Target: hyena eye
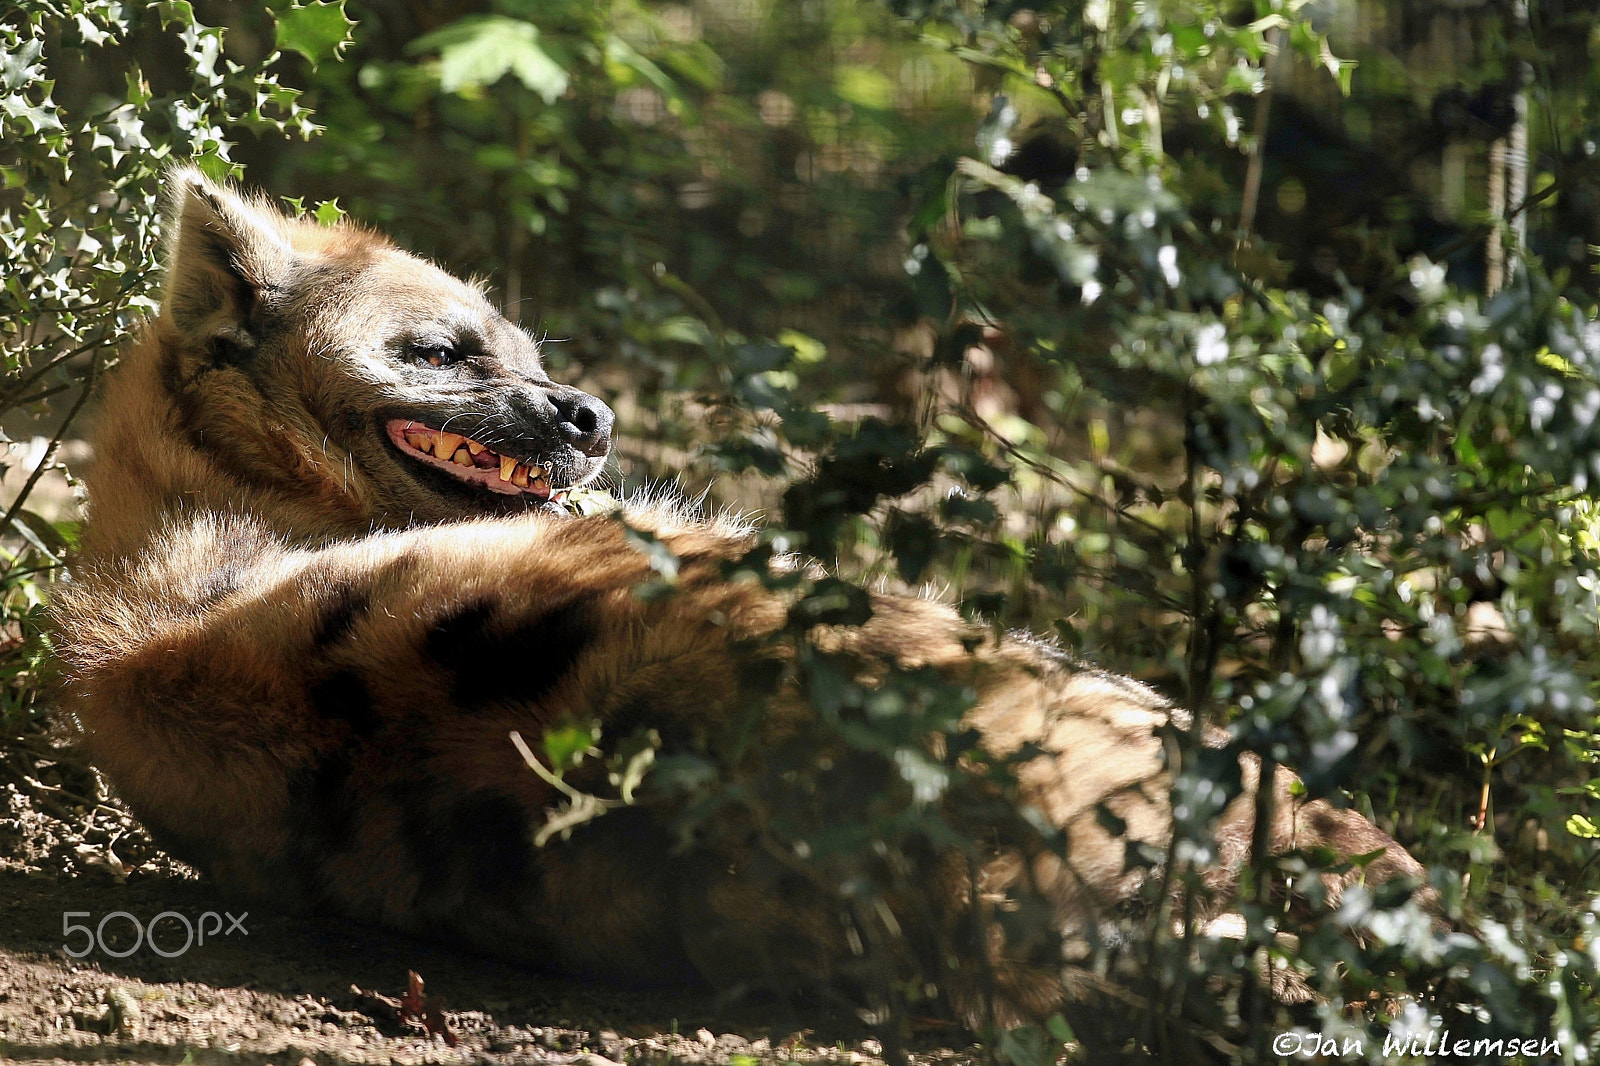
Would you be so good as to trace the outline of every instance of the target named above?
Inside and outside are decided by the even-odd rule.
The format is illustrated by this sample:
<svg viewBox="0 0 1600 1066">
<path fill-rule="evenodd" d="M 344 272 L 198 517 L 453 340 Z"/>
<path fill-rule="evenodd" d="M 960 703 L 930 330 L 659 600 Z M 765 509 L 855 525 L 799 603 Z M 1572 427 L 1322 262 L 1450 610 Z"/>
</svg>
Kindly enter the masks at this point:
<svg viewBox="0 0 1600 1066">
<path fill-rule="evenodd" d="M 452 347 L 444 345 L 418 345 L 413 347 L 412 352 L 414 357 L 434 367 L 442 367 L 456 363 L 461 359 L 459 352 Z"/>
</svg>

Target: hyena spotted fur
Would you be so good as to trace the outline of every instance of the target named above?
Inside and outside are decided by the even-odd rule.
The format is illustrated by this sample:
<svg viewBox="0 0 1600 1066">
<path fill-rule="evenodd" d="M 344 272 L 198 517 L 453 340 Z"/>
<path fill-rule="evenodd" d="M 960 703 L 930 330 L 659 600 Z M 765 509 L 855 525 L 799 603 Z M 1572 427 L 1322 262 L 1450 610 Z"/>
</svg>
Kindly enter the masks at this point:
<svg viewBox="0 0 1600 1066">
<path fill-rule="evenodd" d="M 655 575 L 614 516 L 571 517 L 560 496 L 596 476 L 609 452 L 612 413 L 598 400 L 546 377 L 536 343 L 497 313 L 481 292 L 355 225 L 315 226 L 181 169 L 171 175 L 166 284 L 161 311 L 135 338 L 105 395 L 88 483 L 91 515 L 56 615 L 67 680 L 64 699 L 91 757 L 160 842 L 228 892 L 290 910 L 331 912 L 474 946 L 559 971 L 633 981 L 772 987 L 831 979 L 854 948 L 827 906 L 766 877 L 747 876 L 747 855 L 682 849 L 650 809 L 620 810 L 540 847 L 533 839 L 559 798 L 507 738 L 539 738 L 551 723 L 598 719 L 613 739 L 644 724 L 687 750 L 723 744 L 746 650 L 784 624 L 786 606 L 759 583 L 726 580 L 721 564 L 749 550 L 749 531 L 652 507 L 628 515 L 683 560 L 676 595 L 642 600 L 634 590 Z M 1018 767 L 1023 797 L 1067 833 L 1068 857 L 995 854 L 978 879 L 986 899 L 1031 876 L 1047 895 L 1069 951 L 1136 892 L 1145 873 L 1127 864 L 1127 839 L 1162 848 L 1171 833 L 1162 742 L 1170 705 L 1138 683 L 1074 663 L 1043 642 L 976 631 L 944 604 L 880 594 L 866 623 L 818 637 L 867 661 L 931 668 L 977 693 L 967 721 L 993 752 L 1041 751 Z M 1366 877 L 1421 877 L 1417 862 L 1375 826 L 1352 812 L 1294 799 L 1280 771 L 1271 849 L 1323 845 L 1344 856 L 1383 850 Z M 1060 966 L 1009 963 L 997 935 L 985 935 L 1000 995 L 1016 1015 L 1038 1017 L 1065 1006 Z M 1251 847 L 1256 767 L 1244 765 L 1245 792 L 1222 815 L 1214 886 L 1224 899 Z M 961 863 L 936 864 L 920 906 L 959 924 L 973 884 Z M 764 737 L 778 737 L 806 712 L 804 700 L 782 690 L 773 697 Z M 1111 836 L 1102 807 L 1126 822 L 1126 840 Z"/>
</svg>

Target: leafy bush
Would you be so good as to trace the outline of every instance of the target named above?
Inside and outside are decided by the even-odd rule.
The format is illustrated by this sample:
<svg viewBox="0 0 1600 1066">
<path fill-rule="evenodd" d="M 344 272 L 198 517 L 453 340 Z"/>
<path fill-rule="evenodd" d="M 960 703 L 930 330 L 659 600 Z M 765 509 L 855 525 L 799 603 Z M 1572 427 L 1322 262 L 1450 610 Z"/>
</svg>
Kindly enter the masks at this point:
<svg viewBox="0 0 1600 1066">
<path fill-rule="evenodd" d="M 1210 940 L 1169 912 L 1124 930 L 1138 951 L 1093 961 L 1127 981 L 1151 1055 L 1181 1062 L 1175 1032 L 1260 1062 L 1288 1018 L 1261 994 L 1258 966 L 1301 967 L 1325 999 L 1298 1021 L 1330 1036 L 1364 1036 L 1367 1061 L 1393 1061 L 1382 1039 L 1446 1026 L 1456 1038 L 1556 1038 L 1568 1062 L 1600 1051 L 1596 1003 L 1600 726 L 1594 707 L 1600 330 L 1585 247 L 1523 260 L 1493 299 L 1477 296 L 1483 237 L 1504 221 L 1467 212 L 1435 239 L 1393 175 L 1355 173 L 1341 191 L 1309 184 L 1330 152 L 1288 161 L 1260 142 L 1264 122 L 1300 122 L 1311 105 L 1418 112 L 1375 49 L 1353 69 L 1311 5 L 930 0 L 650 3 L 498 0 L 447 16 L 418 5 L 349 1 L 357 27 L 344 62 L 330 62 L 345 28 L 339 8 L 316 3 L 269 10 L 225 4 L 232 52 L 182 4 L 6 14 L 3 166 L 8 253 L 7 407 L 68 395 L 107 358 L 104 342 L 149 306 L 155 167 L 169 153 L 248 162 L 250 180 L 295 196 L 331 197 L 411 246 L 499 280 L 510 312 L 549 336 L 553 370 L 613 399 L 629 425 L 629 477 L 670 475 L 768 513 L 762 552 L 800 549 L 838 567 L 826 581 L 793 573 L 792 680 L 819 712 L 783 775 L 759 774 L 741 758 L 659 761 L 652 801 L 680 803 L 686 833 L 758 832 L 852 913 L 884 962 L 873 997 L 891 1035 L 928 991 L 905 974 L 873 899 L 913 876 L 926 849 L 976 840 L 972 817 L 1038 833 L 927 742 L 958 720 L 965 696 L 915 672 L 866 687 L 804 639 L 810 622 L 859 618 L 868 584 L 940 582 L 975 616 L 1047 631 L 1105 665 L 1151 680 L 1233 738 L 1228 758 L 1177 751 L 1178 836 L 1164 860 L 1172 884 L 1190 884 L 1213 851 L 1208 822 L 1238 787 L 1234 753 L 1297 769 L 1309 793 L 1358 803 L 1427 862 L 1457 932 L 1442 932 L 1392 891 L 1352 892 L 1336 910 L 1283 911 L 1267 889 L 1289 877 L 1315 896 L 1317 855 L 1254 862 L 1246 877 L 1244 942 Z M 1591 233 L 1593 108 L 1549 67 L 1590 75 L 1563 22 L 1497 24 L 1467 73 L 1500 100 L 1519 56 L 1546 57 L 1529 94 L 1554 139 L 1538 155 L 1529 232 L 1549 245 L 1552 211 Z M 308 130 L 300 99 L 277 83 L 271 39 L 323 61 L 294 69 L 328 134 L 299 146 L 268 136 L 228 145 L 223 130 Z M 7 518 L 33 545 L 11 563 L 14 621 L 39 597 L 21 578 L 61 547 L 20 503 Z M 1052 1059 L 1061 1028 L 991 1035 L 1018 1066 Z M 74 91 L 54 105 L 40 62 Z M 31 679 L 13 669 L 12 704 L 32 699 Z M 73 50 L 117 63 L 65 64 Z M 1315 84 L 1305 105 L 1282 87 Z"/>
</svg>

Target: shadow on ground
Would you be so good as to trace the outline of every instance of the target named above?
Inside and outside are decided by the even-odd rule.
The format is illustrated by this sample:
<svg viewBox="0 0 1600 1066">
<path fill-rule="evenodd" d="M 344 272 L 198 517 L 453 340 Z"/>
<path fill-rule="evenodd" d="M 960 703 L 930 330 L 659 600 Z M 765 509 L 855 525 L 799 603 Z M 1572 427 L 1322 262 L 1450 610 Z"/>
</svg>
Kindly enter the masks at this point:
<svg viewBox="0 0 1600 1066">
<path fill-rule="evenodd" d="M 602 1066 L 609 1062 L 684 1062 L 744 1066 L 781 1061 L 865 1063 L 880 1053 L 871 1039 L 818 1044 L 839 1035 L 804 1031 L 792 1008 L 720 1007 L 704 994 L 622 989 L 541 975 L 507 964 L 340 920 L 295 918 L 239 907 L 198 882 L 175 876 L 65 876 L 0 870 L 0 1058 L 23 1062 L 79 1061 L 265 1064 L 410 1063 L 548 1063 Z M 397 998 L 405 994 L 408 971 L 416 971 L 445 1015 L 454 1044 L 416 1022 L 402 1023 L 352 987 Z M 187 945 L 184 917 L 197 926 L 208 912 L 206 941 Z M 100 930 L 98 941 L 81 960 L 68 954 L 90 945 L 91 933 L 65 930 L 64 922 Z M 163 912 L 152 939 L 137 942 L 131 916 L 146 925 Z M 926 1061 L 963 1057 L 944 1051 L 914 1057 Z"/>
</svg>

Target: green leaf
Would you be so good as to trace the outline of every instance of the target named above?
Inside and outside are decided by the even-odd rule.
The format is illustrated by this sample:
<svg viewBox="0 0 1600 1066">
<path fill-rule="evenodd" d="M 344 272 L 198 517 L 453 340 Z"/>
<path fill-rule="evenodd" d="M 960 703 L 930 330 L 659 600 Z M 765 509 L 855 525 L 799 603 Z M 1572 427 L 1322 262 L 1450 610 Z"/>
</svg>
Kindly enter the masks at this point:
<svg viewBox="0 0 1600 1066">
<path fill-rule="evenodd" d="M 655 336 L 659 342 L 675 342 L 707 347 L 713 343 L 714 338 L 705 323 L 698 319 L 687 315 L 677 315 L 665 319 L 656 327 Z"/>
<path fill-rule="evenodd" d="M 670 101 L 682 102 L 681 94 L 677 85 L 659 66 L 641 54 L 619 36 L 612 34 L 607 37 L 605 43 L 605 53 L 607 61 L 624 70 L 630 70 L 640 76 Z M 624 83 L 624 78 L 617 78 L 619 83 Z"/>
<path fill-rule="evenodd" d="M 835 90 L 840 98 L 863 108 L 879 110 L 885 110 L 892 106 L 896 87 L 888 76 L 873 67 L 861 66 L 845 66 L 837 72 Z"/>
<path fill-rule="evenodd" d="M 539 29 L 531 23 L 499 15 L 482 15 L 465 18 L 416 40 L 406 50 L 413 54 L 439 49 L 439 76 L 441 89 L 448 92 L 491 85 L 510 73 L 550 105 L 565 92 L 570 82 L 568 74 L 538 43 Z"/>
<path fill-rule="evenodd" d="M 594 747 L 600 736 L 600 727 L 598 723 L 585 723 L 570 722 L 560 726 L 553 726 L 545 731 L 543 738 L 545 753 L 553 770 L 558 774 L 579 764 L 585 756 L 594 753 Z"/>
<path fill-rule="evenodd" d="M 348 214 L 340 207 L 337 198 L 330 200 L 320 202 L 313 211 L 313 215 L 318 223 L 323 226 L 334 226 Z"/>
<path fill-rule="evenodd" d="M 823 342 L 793 329 L 783 329 L 776 335 L 779 343 L 793 349 L 795 361 L 802 363 L 818 363 L 826 357 L 827 349 Z"/>
<path fill-rule="evenodd" d="M 68 547 L 59 530 L 46 519 L 32 511 L 24 509 L 17 512 L 13 517 L 12 528 L 23 536 L 30 544 L 53 560 L 62 558 Z"/>
<path fill-rule="evenodd" d="M 344 0 L 311 0 L 307 3 L 294 5 L 277 15 L 277 48 L 281 51 L 295 51 L 305 57 L 314 70 L 324 59 L 337 59 L 351 41 L 351 31 L 355 24 L 344 12 Z"/>
<path fill-rule="evenodd" d="M 235 177 L 236 166 L 220 155 L 213 151 L 197 157 L 193 161 L 198 168 L 208 177 L 214 181 L 223 182 Z"/>
<path fill-rule="evenodd" d="M 176 25 L 186 27 L 195 25 L 197 21 L 192 4 L 187 0 L 164 0 L 156 5 L 164 29 Z"/>
<path fill-rule="evenodd" d="M 1586 839 L 1600 839 L 1600 826 L 1592 820 L 1581 814 L 1572 814 L 1566 822 L 1566 830 L 1574 836 Z"/>
<path fill-rule="evenodd" d="M 1351 93 L 1354 72 L 1357 66 L 1357 61 L 1335 57 L 1328 42 L 1325 38 L 1319 41 L 1319 58 L 1324 68 L 1331 74 L 1339 88 L 1342 96 L 1348 97 Z"/>
<path fill-rule="evenodd" d="M 1036 1026 L 1028 1025 L 1009 1029 L 1001 1036 L 997 1057 L 1011 1066 L 1051 1066 L 1056 1060 L 1061 1048 L 1052 1034 Z"/>
</svg>

